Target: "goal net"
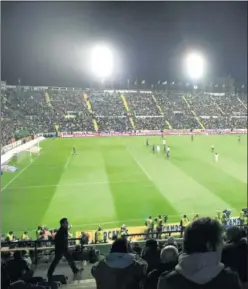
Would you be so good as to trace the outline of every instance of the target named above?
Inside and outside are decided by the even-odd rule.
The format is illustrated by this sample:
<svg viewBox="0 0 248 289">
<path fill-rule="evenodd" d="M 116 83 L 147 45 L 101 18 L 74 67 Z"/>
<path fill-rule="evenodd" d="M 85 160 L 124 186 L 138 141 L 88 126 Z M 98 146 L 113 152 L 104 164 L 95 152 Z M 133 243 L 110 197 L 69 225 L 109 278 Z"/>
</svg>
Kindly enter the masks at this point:
<svg viewBox="0 0 248 289">
<path fill-rule="evenodd" d="M 29 158 L 31 162 L 37 156 L 39 156 L 40 152 L 40 148 L 39 143 L 36 143 L 35 145 L 23 151 L 18 152 L 14 154 L 12 159 L 16 162 L 19 163 L 28 159 Z"/>
</svg>

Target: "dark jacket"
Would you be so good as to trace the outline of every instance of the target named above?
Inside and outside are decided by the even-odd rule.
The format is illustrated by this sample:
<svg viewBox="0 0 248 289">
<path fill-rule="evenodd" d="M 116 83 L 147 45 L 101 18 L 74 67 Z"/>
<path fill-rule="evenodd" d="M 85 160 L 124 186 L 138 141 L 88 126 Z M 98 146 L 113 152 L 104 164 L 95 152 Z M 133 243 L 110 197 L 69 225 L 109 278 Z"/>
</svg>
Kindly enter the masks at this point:
<svg viewBox="0 0 248 289">
<path fill-rule="evenodd" d="M 235 270 L 238 274 L 241 281 L 242 282 L 247 282 L 248 280 L 248 247 L 247 240 L 242 238 L 239 242 L 235 243 L 230 243 L 225 245 L 222 254 L 222 261 L 226 267 L 229 267 Z"/>
<path fill-rule="evenodd" d="M 147 263 L 142 259 L 135 254 L 125 253 L 110 253 L 106 258 L 100 261 L 94 266 L 92 268 L 91 272 L 96 281 L 97 289 L 136 289 L 143 288 L 144 283 L 147 269 Z"/>
<path fill-rule="evenodd" d="M 188 255 L 183 253 L 179 258 L 179 264 L 176 266 L 175 271 L 167 275 L 162 274 L 159 279 L 158 284 L 158 289 L 225 289 L 241 289 L 241 283 L 239 279 L 237 274 L 229 269 L 224 269 L 224 264 L 220 263 L 220 253 L 216 252 L 210 252 L 206 253 L 199 253 Z"/>
<path fill-rule="evenodd" d="M 56 234 L 55 239 L 55 252 L 58 253 L 66 252 L 68 249 L 68 230 L 62 227 L 61 226 Z"/>
<path fill-rule="evenodd" d="M 148 264 L 148 273 L 155 269 L 158 269 L 160 262 L 160 251 L 157 247 L 157 243 L 150 242 L 152 243 L 147 247 L 145 247 L 142 252 L 141 256 Z M 154 241 L 152 240 L 148 240 L 147 242 L 148 244 L 148 241 Z"/>
<path fill-rule="evenodd" d="M 160 263 L 159 268 L 153 270 L 148 274 L 145 288 L 148 289 L 157 289 L 158 280 L 161 274 L 162 275 L 164 272 L 164 275 L 168 274 L 175 269 L 175 267 L 177 264 L 177 262 L 171 262 L 167 263 Z"/>
</svg>

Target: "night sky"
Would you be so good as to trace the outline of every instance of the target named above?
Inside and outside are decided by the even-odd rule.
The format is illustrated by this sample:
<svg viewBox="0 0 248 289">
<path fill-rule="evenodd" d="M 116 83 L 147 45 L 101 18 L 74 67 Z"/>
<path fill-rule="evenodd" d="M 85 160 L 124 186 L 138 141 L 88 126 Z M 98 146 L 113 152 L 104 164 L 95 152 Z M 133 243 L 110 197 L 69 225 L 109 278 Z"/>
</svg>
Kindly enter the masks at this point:
<svg viewBox="0 0 248 289">
<path fill-rule="evenodd" d="M 198 49 L 204 53 L 208 60 L 211 76 L 231 76 L 240 83 L 247 83 L 247 2 L 94 2 L 1 2 L 1 19 L 2 23 L 1 44 L 1 78 L 9 84 L 16 84 L 19 78 L 24 85 L 42 85 L 75 86 L 79 87 L 92 80 L 88 61 L 90 48 L 98 43 L 108 43 L 113 50 L 115 57 L 115 78 L 132 79 L 144 79 L 151 83 L 161 80 L 182 80 L 182 55 L 187 51 Z"/>
</svg>

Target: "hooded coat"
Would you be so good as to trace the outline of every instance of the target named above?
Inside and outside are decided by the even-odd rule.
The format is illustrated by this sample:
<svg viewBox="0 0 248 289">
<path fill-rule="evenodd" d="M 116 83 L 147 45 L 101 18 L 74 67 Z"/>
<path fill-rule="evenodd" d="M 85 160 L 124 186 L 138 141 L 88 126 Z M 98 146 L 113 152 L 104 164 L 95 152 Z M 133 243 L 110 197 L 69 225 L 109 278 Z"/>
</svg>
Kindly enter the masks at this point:
<svg viewBox="0 0 248 289">
<path fill-rule="evenodd" d="M 223 289 L 241 289 L 241 284 L 237 274 L 230 270 L 224 268 L 224 264 L 220 263 L 220 255 L 216 252 L 210 252 L 206 253 L 197 253 L 189 255 L 183 253 L 179 258 L 179 264 L 176 266 L 175 271 L 167 275 L 161 275 L 158 282 L 158 289 Z"/>
<path fill-rule="evenodd" d="M 98 264 L 93 267 L 91 272 L 96 281 L 97 289 L 137 289 L 142 288 L 145 279 L 147 268 L 147 263 L 142 259 L 133 254 L 129 253 L 110 253 L 105 259 L 101 260 Z"/>
</svg>

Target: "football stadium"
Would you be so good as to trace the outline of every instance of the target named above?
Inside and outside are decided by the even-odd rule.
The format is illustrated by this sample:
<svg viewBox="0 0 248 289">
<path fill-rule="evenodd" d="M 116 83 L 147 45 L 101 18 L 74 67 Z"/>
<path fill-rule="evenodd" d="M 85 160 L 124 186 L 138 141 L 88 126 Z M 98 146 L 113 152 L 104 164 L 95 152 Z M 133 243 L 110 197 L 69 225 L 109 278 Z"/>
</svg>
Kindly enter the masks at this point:
<svg viewBox="0 0 248 289">
<path fill-rule="evenodd" d="M 3 73 L 1 84 L 1 265 L 2 289 L 58 289 L 64 287 L 71 289 L 173 289 L 177 288 L 248 289 L 248 241 L 247 158 L 247 84 L 243 82 L 245 74 L 232 51 L 239 48 L 223 46 L 223 51 L 228 48 L 229 56 L 222 54 L 207 33 L 202 36 L 205 26 L 199 28 L 196 44 L 186 28 L 173 29 L 178 38 L 182 33 L 189 43 L 173 39 L 168 21 L 173 18 L 174 23 L 192 23 L 196 26 L 197 20 L 181 20 L 179 8 L 170 4 L 155 4 L 154 8 L 141 4 L 144 15 L 137 16 L 139 11 L 132 5 L 133 14 L 129 14 L 131 4 L 122 4 L 120 9 L 109 3 L 108 9 L 88 3 L 71 4 L 66 8 L 61 4 L 39 3 L 37 7 L 31 3 L 4 4 Z M 156 20 L 165 8 L 170 12 L 161 23 L 171 46 L 161 41 Z M 237 3 L 223 8 L 223 17 L 236 9 L 240 16 L 235 22 L 242 21 L 244 6 Z M 144 38 L 132 31 L 128 37 L 124 30 L 132 24 L 141 33 L 144 29 L 148 35 Z M 218 24 L 208 23 L 211 34 L 214 26 L 219 39 Z M 33 37 L 18 38 L 26 28 Z M 66 22 L 61 15 L 70 15 L 70 25 L 63 29 Z M 212 2 L 207 9 L 218 11 L 218 5 Z M 200 14 L 204 18 L 205 11 L 189 3 Z M 12 57 L 16 66 L 16 72 L 9 68 Z M 26 15 L 18 25 L 21 10 Z M 232 26 L 235 35 L 241 32 Z M 237 60 L 235 68 L 230 58 Z M 39 11 L 44 11 L 44 18 L 40 17 Z M 121 45 L 120 39 L 125 39 L 125 45 Z M 23 52 L 29 47 L 28 56 Z M 116 28 L 110 20 L 116 20 Z M 86 43 L 78 42 L 82 37 Z M 79 34 L 78 27 L 83 27 Z"/>
</svg>

